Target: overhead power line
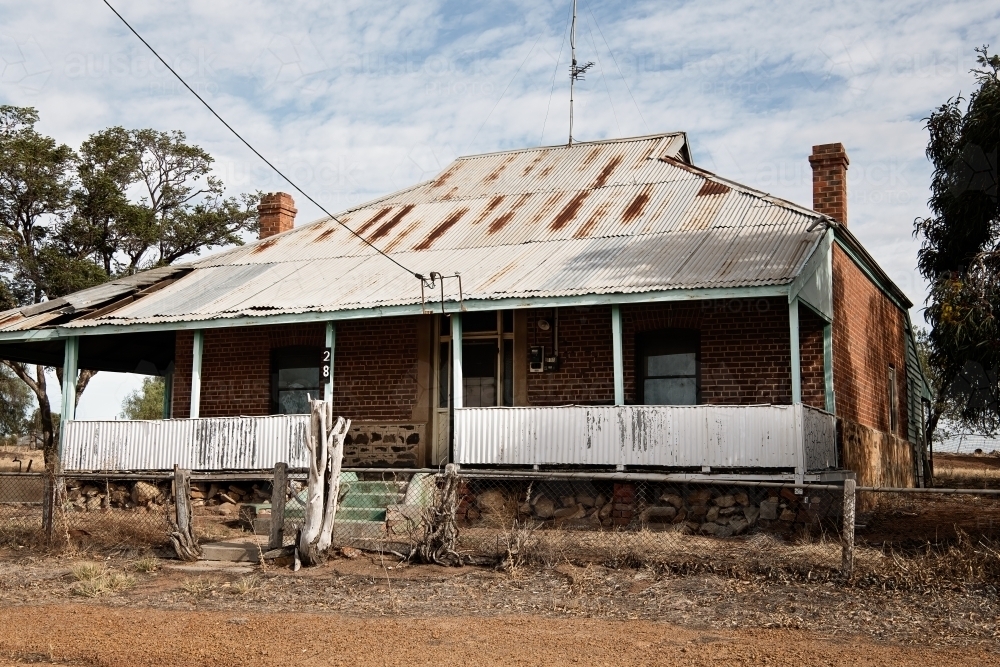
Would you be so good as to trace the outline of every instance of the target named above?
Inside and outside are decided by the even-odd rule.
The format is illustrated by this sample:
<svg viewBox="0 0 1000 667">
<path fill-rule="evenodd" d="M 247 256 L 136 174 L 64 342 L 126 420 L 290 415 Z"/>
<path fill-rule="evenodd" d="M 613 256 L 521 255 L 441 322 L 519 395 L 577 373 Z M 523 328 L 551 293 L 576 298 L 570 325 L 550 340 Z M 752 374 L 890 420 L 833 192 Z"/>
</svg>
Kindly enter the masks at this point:
<svg viewBox="0 0 1000 667">
<path fill-rule="evenodd" d="M 190 86 L 128 22 L 107 0 L 102 0 L 108 7 L 121 21 L 177 79 L 186 88 L 238 139 L 286 182 L 331 219 L 378 253 L 400 268 L 423 281 L 424 277 L 406 267 L 397 260 L 377 247 L 331 213 L 280 170 L 245 139 Z"/>
</svg>

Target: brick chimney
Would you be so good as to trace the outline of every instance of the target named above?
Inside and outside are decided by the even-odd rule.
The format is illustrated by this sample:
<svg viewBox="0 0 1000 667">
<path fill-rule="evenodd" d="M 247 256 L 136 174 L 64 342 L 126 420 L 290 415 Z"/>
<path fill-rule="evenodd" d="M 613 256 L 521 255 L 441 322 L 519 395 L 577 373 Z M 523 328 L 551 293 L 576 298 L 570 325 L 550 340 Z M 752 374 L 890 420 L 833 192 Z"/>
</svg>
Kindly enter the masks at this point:
<svg viewBox="0 0 1000 667">
<path fill-rule="evenodd" d="M 849 161 L 845 148 L 840 142 L 813 146 L 809 159 L 813 172 L 813 209 L 834 219 L 843 225 L 847 225 L 847 172 Z"/>
<path fill-rule="evenodd" d="M 259 238 L 263 239 L 290 230 L 294 227 L 294 221 L 297 210 L 294 206 L 294 200 L 289 194 L 282 192 L 264 194 L 258 207 L 259 221 Z"/>
</svg>

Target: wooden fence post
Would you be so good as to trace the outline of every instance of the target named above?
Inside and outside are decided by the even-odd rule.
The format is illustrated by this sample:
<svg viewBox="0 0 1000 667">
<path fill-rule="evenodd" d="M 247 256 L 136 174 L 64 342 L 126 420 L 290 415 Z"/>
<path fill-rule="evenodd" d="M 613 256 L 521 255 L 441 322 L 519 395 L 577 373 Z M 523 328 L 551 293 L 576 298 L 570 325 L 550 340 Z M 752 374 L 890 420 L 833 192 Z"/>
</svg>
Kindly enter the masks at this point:
<svg viewBox="0 0 1000 667">
<path fill-rule="evenodd" d="M 287 494 L 287 463 L 280 462 L 275 464 L 271 501 L 271 516 L 269 546 L 269 550 L 278 549 L 283 546 L 284 522 L 285 505 Z"/>
<path fill-rule="evenodd" d="M 48 546 L 53 543 L 56 506 L 56 491 L 57 487 L 55 476 L 51 471 L 47 471 L 43 476 L 43 486 L 42 529 L 45 542 Z"/>
<path fill-rule="evenodd" d="M 842 545 L 843 543 L 841 573 L 846 580 L 853 575 L 855 531 L 856 497 L 856 482 L 853 478 L 844 481 L 843 497 L 842 528 Z"/>
<path fill-rule="evenodd" d="M 190 500 L 190 480 L 191 470 L 181 469 L 175 465 L 174 470 L 174 491 L 175 517 L 170 517 L 171 527 L 170 538 L 178 557 L 182 560 L 189 561 L 195 561 L 201 556 L 202 552 L 192 532 L 192 506 Z"/>
</svg>

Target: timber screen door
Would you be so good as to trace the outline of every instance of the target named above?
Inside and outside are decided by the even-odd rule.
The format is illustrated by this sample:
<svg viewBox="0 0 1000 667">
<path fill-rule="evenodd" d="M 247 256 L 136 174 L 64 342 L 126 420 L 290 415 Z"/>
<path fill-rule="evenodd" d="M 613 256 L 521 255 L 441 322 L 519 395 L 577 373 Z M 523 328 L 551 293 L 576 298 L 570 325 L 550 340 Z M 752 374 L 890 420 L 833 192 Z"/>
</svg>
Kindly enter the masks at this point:
<svg viewBox="0 0 1000 667">
<path fill-rule="evenodd" d="M 640 405 L 695 405 L 699 403 L 699 332 L 695 330 L 677 329 L 667 329 L 659 331 L 641 333 L 637 337 L 637 387 Z"/>
</svg>

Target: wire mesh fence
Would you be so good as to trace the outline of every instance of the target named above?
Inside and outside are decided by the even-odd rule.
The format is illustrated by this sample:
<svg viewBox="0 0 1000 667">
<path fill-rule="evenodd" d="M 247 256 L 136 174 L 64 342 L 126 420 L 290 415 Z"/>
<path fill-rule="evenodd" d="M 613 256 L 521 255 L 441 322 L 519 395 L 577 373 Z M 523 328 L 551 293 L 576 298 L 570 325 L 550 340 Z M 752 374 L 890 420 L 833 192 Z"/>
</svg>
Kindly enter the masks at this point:
<svg viewBox="0 0 1000 667">
<path fill-rule="evenodd" d="M 511 568 L 567 562 L 615 567 L 654 566 L 677 572 L 757 573 L 814 578 L 834 578 L 844 575 L 843 487 L 734 481 L 677 483 L 641 475 L 525 474 L 461 471 L 457 497 L 446 513 L 453 514 L 458 537 L 454 549 L 463 562 Z M 1000 497 L 995 491 L 967 489 L 935 494 L 922 490 L 876 491 L 858 490 L 856 523 L 846 526 L 855 543 L 854 580 L 903 586 L 994 585 L 1000 570 Z M 172 480 L 166 475 L 129 479 L 93 475 L 85 477 L 0 473 L 0 548 L 17 549 L 74 547 L 105 551 L 162 549 L 168 556 L 170 519 L 174 510 Z M 360 470 L 343 472 L 333 540 L 335 546 L 412 558 L 431 528 L 430 517 L 442 501 L 443 474 L 433 471 Z M 270 476 L 260 475 L 255 479 L 227 480 L 194 477 L 190 487 L 194 534 L 199 543 L 245 541 L 257 543 L 262 553 L 274 547 L 275 522 L 280 529 L 278 546 L 291 546 L 305 515 L 305 475 L 292 473 L 275 489 Z M 44 530 L 45 500 L 50 485 L 61 486 L 60 507 L 50 531 Z M 280 513 L 273 512 L 278 498 L 284 498 Z"/>
</svg>

